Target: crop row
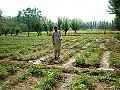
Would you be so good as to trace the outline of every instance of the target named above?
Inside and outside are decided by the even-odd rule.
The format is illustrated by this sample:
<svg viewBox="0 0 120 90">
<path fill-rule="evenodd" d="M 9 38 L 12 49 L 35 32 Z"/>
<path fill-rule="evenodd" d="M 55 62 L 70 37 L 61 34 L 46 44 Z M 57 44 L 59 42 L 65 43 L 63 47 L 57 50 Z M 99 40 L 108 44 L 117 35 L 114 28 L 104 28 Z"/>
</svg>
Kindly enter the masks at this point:
<svg viewBox="0 0 120 90">
<path fill-rule="evenodd" d="M 64 79 L 64 76 L 65 70 L 60 68 L 50 68 L 44 65 L 32 65 L 30 66 L 26 69 L 19 71 L 22 73 L 18 76 L 13 75 L 9 78 L 9 82 L 3 83 L 3 81 L 0 85 L 0 88 L 5 90 L 8 89 L 14 89 L 14 86 L 18 85 L 21 81 L 22 82 L 24 83 L 27 78 L 32 76 L 33 77 L 39 78 L 38 84 L 37 82 L 33 88 L 35 90 L 50 90 L 58 84 Z M 96 87 L 97 89 L 97 84 L 100 83 L 98 84 L 104 83 L 105 85 L 109 85 L 109 87 L 107 87 L 108 90 L 111 89 L 119 90 L 120 88 L 120 75 L 114 72 L 99 71 L 97 70 L 87 71 L 83 70 L 85 71 L 69 71 L 76 74 L 73 78 L 71 82 L 72 82 L 71 86 L 70 84 L 71 90 L 82 90 L 84 89 L 95 90 Z M 1 66 L 5 68 L 6 67 L 10 65 L 8 64 L 2 63 Z M 11 65 L 14 65 L 12 62 Z M 20 67 L 21 69 L 23 68 L 21 67 Z M 3 73 L 5 72 L 0 72 Z"/>
<path fill-rule="evenodd" d="M 89 71 L 91 72 L 87 71 L 86 72 L 84 71 L 78 72 L 77 76 L 73 78 L 72 84 L 71 86 L 71 90 L 82 90 L 86 89 L 91 90 L 96 90 L 96 88 L 98 89 L 97 87 L 99 82 L 99 85 L 103 83 L 104 83 L 104 87 L 106 84 L 106 89 L 109 90 L 119 90 L 120 88 L 119 84 L 120 86 L 120 75 L 113 72 L 108 72 L 102 71 L 92 70 L 94 71 Z"/>
<path fill-rule="evenodd" d="M 89 46 L 86 47 L 83 52 L 79 54 L 76 56 L 76 60 L 75 65 L 81 67 L 87 67 L 92 66 L 99 67 L 100 63 L 100 59 L 102 52 L 102 50 L 100 48 L 100 44 L 98 42 L 92 41 Z"/>
</svg>

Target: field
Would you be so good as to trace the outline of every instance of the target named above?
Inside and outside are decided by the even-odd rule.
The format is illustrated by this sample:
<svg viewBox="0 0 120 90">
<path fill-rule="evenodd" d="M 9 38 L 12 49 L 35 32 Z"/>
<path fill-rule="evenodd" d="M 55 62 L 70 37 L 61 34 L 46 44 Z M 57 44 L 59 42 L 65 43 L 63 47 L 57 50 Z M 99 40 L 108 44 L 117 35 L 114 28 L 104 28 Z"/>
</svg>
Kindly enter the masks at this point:
<svg viewBox="0 0 120 90">
<path fill-rule="evenodd" d="M 27 33 L 22 33 L 18 36 L 0 36 L 0 90 L 120 90 L 120 40 L 118 37 L 118 32 L 112 34 L 108 32 L 106 32 L 110 34 L 80 34 L 76 36 L 72 35 L 71 34 L 70 36 L 71 32 L 69 32 L 69 35 L 65 36 L 63 34 L 62 39 L 62 43 L 60 59 L 54 59 L 53 53 L 53 49 L 52 40 L 51 36 L 46 36 L 45 33 L 41 36 L 37 37 L 35 33 L 31 33 L 31 37 L 27 37 Z"/>
</svg>

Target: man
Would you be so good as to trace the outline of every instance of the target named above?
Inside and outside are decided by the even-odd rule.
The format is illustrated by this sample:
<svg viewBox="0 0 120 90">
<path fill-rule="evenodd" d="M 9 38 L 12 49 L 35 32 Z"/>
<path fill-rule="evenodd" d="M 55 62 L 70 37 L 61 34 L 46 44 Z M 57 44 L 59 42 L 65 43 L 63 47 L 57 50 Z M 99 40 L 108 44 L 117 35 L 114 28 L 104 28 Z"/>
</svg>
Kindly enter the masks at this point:
<svg viewBox="0 0 120 90">
<path fill-rule="evenodd" d="M 54 47 L 54 51 L 55 59 L 57 58 L 61 58 L 59 57 L 60 55 L 61 42 L 62 38 L 61 40 L 61 34 L 59 29 L 58 31 L 56 25 L 54 28 L 54 33 L 53 31 L 52 38 Z"/>
</svg>

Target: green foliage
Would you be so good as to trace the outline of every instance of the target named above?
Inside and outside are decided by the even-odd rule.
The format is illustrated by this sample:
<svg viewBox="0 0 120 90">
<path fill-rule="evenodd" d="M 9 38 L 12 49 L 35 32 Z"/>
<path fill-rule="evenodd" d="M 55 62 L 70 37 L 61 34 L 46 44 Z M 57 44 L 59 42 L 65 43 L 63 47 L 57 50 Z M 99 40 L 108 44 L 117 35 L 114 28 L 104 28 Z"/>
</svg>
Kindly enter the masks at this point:
<svg viewBox="0 0 120 90">
<path fill-rule="evenodd" d="M 119 53 L 118 53 L 113 50 L 110 55 L 110 65 L 117 68 L 120 68 L 120 57 Z"/>
<path fill-rule="evenodd" d="M 42 77 L 38 85 L 35 85 L 37 86 L 33 89 L 36 90 L 49 90 L 58 82 L 56 81 L 63 78 L 59 78 L 62 76 L 60 75 L 62 71 L 63 70 L 59 69 L 47 68 L 46 66 L 38 65 L 32 65 L 29 69 L 29 71 L 31 74 L 36 76 L 37 77 Z"/>
<path fill-rule="evenodd" d="M 19 53 L 24 54 L 29 51 L 31 50 L 35 50 L 35 48 L 33 47 L 27 46 L 23 46 L 17 45 L 15 46 L 1 46 L 0 49 L 0 57 L 2 58 L 10 56 L 13 56 L 13 58 L 16 54 L 18 56 Z"/>
<path fill-rule="evenodd" d="M 65 63 L 66 61 L 67 60 L 74 55 L 75 51 L 73 50 L 69 50 L 71 51 L 65 51 L 61 53 L 64 53 L 63 57 L 61 57 L 59 63 Z"/>
<path fill-rule="evenodd" d="M 8 90 L 6 89 L 11 86 L 8 85 L 6 84 L 0 84 L 0 89 L 4 90 Z"/>
<path fill-rule="evenodd" d="M 66 31 L 65 32 L 65 36 L 67 32 L 70 28 L 70 20 L 69 19 L 64 17 L 63 19 L 62 17 L 62 22 L 61 26 L 62 30 Z"/>
<path fill-rule="evenodd" d="M 97 83 L 101 83 L 100 84 L 104 82 L 105 83 L 109 85 L 110 84 L 115 90 L 119 90 L 120 86 L 119 88 L 120 80 L 120 75 L 115 73 L 116 72 L 102 71 L 94 70 L 90 71 L 86 70 L 88 71 L 82 71 L 78 72 L 78 76 L 74 77 L 73 82 L 72 80 L 72 85 L 71 89 L 74 90 L 83 90 L 84 89 L 95 90 L 95 89 L 97 85 Z M 107 87 L 110 88 L 112 87 Z"/>
<path fill-rule="evenodd" d="M 54 26 L 54 21 L 53 23 L 50 19 L 48 23 L 50 33 L 52 31 Z"/>
<path fill-rule="evenodd" d="M 100 63 L 100 59 L 102 51 L 99 46 L 99 43 L 95 41 L 96 39 L 92 37 L 92 39 L 90 38 L 84 41 L 86 42 L 87 41 L 91 41 L 90 45 L 88 45 L 85 49 L 83 53 L 76 57 L 76 61 L 75 62 L 76 66 L 84 66 L 82 67 L 88 66 L 88 67 L 92 65 L 95 65 L 95 67 L 98 67 Z M 80 46 L 79 43 L 78 45 Z M 83 41 L 82 43 L 84 43 Z"/>
<path fill-rule="evenodd" d="M 16 35 L 18 35 L 19 32 L 22 32 L 21 28 L 19 26 L 15 28 Z"/>
<path fill-rule="evenodd" d="M 29 35 L 29 31 L 33 29 L 36 29 L 37 26 L 39 26 L 38 22 L 39 23 L 41 20 L 42 16 L 41 15 L 41 11 L 38 10 L 38 8 L 32 8 L 34 9 L 30 8 L 25 8 L 27 9 L 23 9 L 23 10 L 18 12 L 18 16 L 17 17 L 19 22 L 22 23 L 26 24 L 28 28 L 27 30 L 28 32 L 28 37 Z M 40 27 L 41 27 L 42 26 L 40 26 Z M 38 28 L 38 30 L 39 30 L 39 29 Z"/>
<path fill-rule="evenodd" d="M 67 61 L 70 57 L 77 54 L 77 53 L 81 53 L 80 54 L 76 59 L 78 59 L 78 64 L 86 64 L 86 68 L 88 64 L 92 64 L 90 65 L 93 66 L 93 64 L 99 64 L 100 62 L 100 56 L 102 51 L 100 48 L 100 43 L 103 42 L 109 42 L 108 45 L 112 45 L 115 47 L 109 50 L 113 49 L 112 53 L 111 51 L 110 61 L 114 60 L 113 64 L 111 62 L 111 66 L 115 64 L 117 65 L 119 62 L 119 44 L 115 38 L 113 37 L 117 35 L 109 34 L 111 35 L 94 34 L 88 35 L 90 34 L 83 34 L 80 36 L 68 36 L 70 37 L 63 36 L 62 45 L 64 49 L 61 50 L 61 53 L 60 60 L 63 60 L 63 62 Z M 15 60 L 19 57 L 18 61 L 19 60 L 27 60 L 39 58 L 43 55 L 52 55 L 53 49 L 51 41 L 51 36 L 46 36 L 45 34 L 40 37 L 37 37 L 35 32 L 31 33 L 31 37 L 26 37 L 26 33 L 20 33 L 19 36 L 15 36 L 11 37 L 12 36 L 5 36 L 7 37 L 1 36 L 0 39 L 0 45 L 1 43 L 0 50 L 0 54 L 3 59 L 5 55 L 13 57 L 12 58 L 16 56 Z M 0 75 L 1 80 L 8 76 L 12 72 L 19 72 L 17 68 L 25 70 L 21 71 L 20 76 L 15 76 L 11 75 L 8 83 L 4 85 L 4 83 L 0 84 L 1 89 L 8 89 L 9 85 L 12 86 L 13 84 L 13 86 L 22 81 L 30 76 L 35 77 L 40 79 L 39 83 L 34 88 L 34 90 L 49 90 L 53 88 L 62 78 L 61 74 L 66 71 L 63 71 L 59 68 L 51 68 L 44 65 L 31 65 L 30 67 L 22 65 L 17 65 L 9 62 L 5 64 L 6 63 L 1 62 L 0 65 Z M 97 70 L 91 71 L 86 70 L 82 71 L 73 71 L 69 70 L 67 71 L 72 71 L 68 73 L 75 73 L 77 74 L 73 81 L 71 89 L 74 90 L 80 90 L 85 89 L 94 90 L 96 82 L 97 83 L 104 83 L 109 84 L 115 88 L 113 89 L 119 90 L 119 87 L 120 75 L 112 72 L 106 71 L 108 72 L 98 71 Z M 84 48 L 82 48 L 83 52 L 80 52 L 82 46 L 86 45 L 86 44 L 90 42 L 90 45 L 89 45 Z M 47 63 L 47 60 L 51 60 L 51 58 L 47 58 L 46 60 L 45 58 L 45 63 Z"/>
<path fill-rule="evenodd" d="M 45 19 L 43 22 L 44 31 L 48 32 L 49 30 L 48 21 Z"/>
<path fill-rule="evenodd" d="M 68 53 L 69 57 L 73 56 L 73 52 L 74 54 L 73 50 L 70 50 Z"/>
<path fill-rule="evenodd" d="M 90 45 L 86 48 L 84 53 L 87 65 L 88 64 L 100 64 L 100 57 L 102 52 L 100 48 L 99 47 L 99 43 L 95 42 L 96 43 L 91 43 L 91 45 Z"/>
<path fill-rule="evenodd" d="M 18 65 L 20 64 L 16 64 L 9 62 L 1 62 L 0 65 L 0 80 L 4 80 L 3 79 L 11 74 L 15 73 L 16 72 L 16 68 L 23 68 L 23 65 L 22 64 Z"/>
<path fill-rule="evenodd" d="M 81 55 L 79 56 L 77 56 L 76 59 L 76 65 L 78 65 L 85 64 L 85 60 L 83 56 Z"/>
<path fill-rule="evenodd" d="M 120 30 L 120 15 L 119 17 L 115 17 L 114 21 L 115 27 L 115 29 Z"/>
<path fill-rule="evenodd" d="M 119 90 L 120 88 L 120 78 L 118 78 L 113 84 L 113 86 L 115 90 Z"/>
<path fill-rule="evenodd" d="M 60 29 L 61 31 L 61 27 L 63 20 L 62 22 L 62 17 L 59 17 L 57 23 L 59 31 Z"/>
<path fill-rule="evenodd" d="M 88 74 L 81 74 L 80 76 L 76 76 L 73 81 L 72 86 L 72 90 L 80 90 L 85 89 L 94 90 L 95 84 L 95 78 L 91 76 Z"/>
<path fill-rule="evenodd" d="M 109 8 L 108 12 L 111 14 L 115 14 L 116 16 L 114 21 L 115 23 L 115 27 L 118 31 L 120 28 L 120 1 L 118 0 L 109 0 L 109 4 L 111 4 L 107 7 Z"/>
<path fill-rule="evenodd" d="M 109 14 L 116 14 L 116 16 L 120 16 L 120 1 L 118 0 L 109 0 L 109 4 L 111 4 L 107 7 L 110 9 L 107 11 L 111 13 Z"/>
<path fill-rule="evenodd" d="M 0 21 L 2 18 L 2 10 L 0 8 Z"/>
<path fill-rule="evenodd" d="M 48 76 L 42 78 L 42 79 L 38 85 L 37 85 L 35 90 L 37 89 L 40 90 L 50 90 L 56 83 L 55 76 L 54 78 L 54 73 L 51 72 Z"/>
<path fill-rule="evenodd" d="M 82 21 L 76 18 L 77 19 L 72 19 L 71 22 L 71 27 L 73 31 L 74 29 L 76 34 L 76 30 L 79 30 L 81 26 Z"/>
</svg>

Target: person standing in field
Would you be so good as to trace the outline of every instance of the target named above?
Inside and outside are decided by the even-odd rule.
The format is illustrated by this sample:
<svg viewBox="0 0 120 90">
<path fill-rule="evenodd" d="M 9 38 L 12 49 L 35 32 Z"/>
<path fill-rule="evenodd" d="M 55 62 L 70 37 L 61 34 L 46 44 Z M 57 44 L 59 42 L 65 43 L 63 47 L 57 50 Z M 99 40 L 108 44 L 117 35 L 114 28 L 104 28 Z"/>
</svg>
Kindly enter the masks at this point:
<svg viewBox="0 0 120 90">
<path fill-rule="evenodd" d="M 60 54 L 61 42 L 62 38 L 61 40 L 61 36 L 60 29 L 59 31 L 55 25 L 54 29 L 54 33 L 53 31 L 52 37 L 54 48 L 54 53 L 55 59 L 58 58 L 60 58 Z"/>
</svg>

